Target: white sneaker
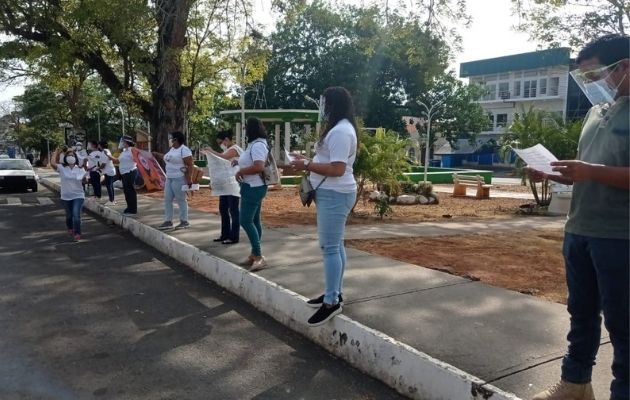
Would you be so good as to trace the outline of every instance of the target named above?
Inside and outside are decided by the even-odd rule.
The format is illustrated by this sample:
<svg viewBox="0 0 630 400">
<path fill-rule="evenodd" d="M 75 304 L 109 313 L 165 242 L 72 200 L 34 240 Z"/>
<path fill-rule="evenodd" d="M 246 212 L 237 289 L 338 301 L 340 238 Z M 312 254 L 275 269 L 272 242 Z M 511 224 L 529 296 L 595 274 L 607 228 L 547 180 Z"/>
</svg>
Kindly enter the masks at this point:
<svg viewBox="0 0 630 400">
<path fill-rule="evenodd" d="M 113 201 L 108 201 L 103 205 L 108 206 L 115 206 L 117 203 L 115 201 L 111 202 Z"/>
</svg>

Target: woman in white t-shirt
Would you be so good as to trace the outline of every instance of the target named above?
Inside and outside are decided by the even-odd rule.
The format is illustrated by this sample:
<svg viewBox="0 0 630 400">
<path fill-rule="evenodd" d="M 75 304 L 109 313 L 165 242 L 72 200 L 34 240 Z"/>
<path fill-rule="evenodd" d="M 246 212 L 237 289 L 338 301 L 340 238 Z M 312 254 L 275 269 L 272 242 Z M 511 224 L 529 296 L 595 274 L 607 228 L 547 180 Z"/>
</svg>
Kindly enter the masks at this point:
<svg viewBox="0 0 630 400">
<path fill-rule="evenodd" d="M 118 164 L 120 173 L 122 178 L 123 188 L 125 199 L 127 205 L 122 214 L 129 216 L 135 216 L 137 213 L 137 194 L 134 185 L 138 175 L 137 165 L 133 157 L 132 151 L 132 147 L 135 147 L 135 142 L 131 136 L 124 135 L 121 141 L 123 149 L 118 158 L 111 157 L 114 163 Z"/>
<path fill-rule="evenodd" d="M 65 152 L 58 148 L 51 159 L 51 167 L 59 173 L 61 190 L 60 191 L 61 201 L 64 206 L 66 217 L 66 226 L 70 235 L 78 242 L 81 238 L 81 213 L 85 197 L 83 188 L 83 184 L 86 179 L 87 172 L 77 164 L 79 159 L 76 154 L 72 149 Z M 57 163 L 60 158 L 62 163 Z"/>
<path fill-rule="evenodd" d="M 114 161 L 114 157 L 108 147 L 108 142 L 104 140 L 99 142 L 99 149 L 103 156 L 103 158 L 100 165 L 100 169 L 104 176 L 104 184 L 108 193 L 109 201 L 104 204 L 107 206 L 111 206 L 116 205 L 115 200 L 114 186 L 113 185 L 116 176 L 116 172 L 113 161 Z"/>
<path fill-rule="evenodd" d="M 221 233 L 219 238 L 214 239 L 214 242 L 220 242 L 224 244 L 235 244 L 239 242 L 240 234 L 240 215 L 239 211 L 240 189 L 234 177 L 232 176 L 229 183 L 224 186 L 230 187 L 234 186 L 235 194 L 225 194 L 219 196 L 219 211 L 221 218 Z M 243 149 L 233 143 L 233 135 L 230 129 L 217 133 L 217 142 L 223 151 L 222 153 L 217 152 L 210 148 L 205 149 L 205 152 L 211 153 L 220 158 L 233 162 L 238 162 L 239 157 L 243 153 Z M 214 183 L 213 188 L 214 193 Z"/>
<path fill-rule="evenodd" d="M 307 302 L 309 306 L 320 309 L 307 321 L 310 326 L 321 325 L 342 311 L 342 289 L 343 277 L 346 265 L 346 254 L 344 244 L 344 234 L 347 218 L 355 203 L 357 186 L 353 173 L 353 166 L 357 153 L 357 134 L 352 97 L 344 87 L 332 87 L 325 90 L 323 97 L 324 101 L 320 106 L 326 126 L 316 147 L 316 155 L 312 161 L 304 158 L 291 162 L 295 169 L 309 171 L 311 184 L 316 190 L 317 222 L 319 240 L 322 253 L 325 272 L 325 290 L 324 294 Z"/>
<path fill-rule="evenodd" d="M 164 155 L 164 159 L 166 166 L 166 178 L 164 190 L 164 199 L 165 215 L 164 222 L 157 228 L 163 230 L 168 230 L 173 228 L 172 217 L 173 219 L 173 199 L 177 201 L 179 208 L 180 223 L 174 229 L 188 228 L 190 225 L 188 221 L 188 206 L 186 192 L 182 190 L 184 186 L 192 187 L 192 182 L 193 162 L 192 151 L 185 144 L 185 137 L 183 133 L 179 132 L 174 132 L 169 135 L 169 139 L 171 146 L 170 150 Z"/>
<path fill-rule="evenodd" d="M 89 152 L 87 158 L 87 169 L 89 173 L 89 177 L 90 183 L 93 189 L 93 194 L 96 199 L 101 199 L 102 192 L 101 189 L 101 173 L 100 164 L 103 163 L 106 157 L 100 150 L 98 142 L 95 140 L 91 140 L 88 144 L 88 148 Z"/>
<path fill-rule="evenodd" d="M 247 148 L 241 155 L 238 161 L 240 167 L 236 177 L 241 184 L 241 190 L 240 223 L 247 235 L 251 245 L 251 251 L 250 255 L 245 263 L 251 271 L 256 271 L 267 267 L 266 260 L 262 253 L 261 241 L 262 237 L 261 210 L 263 200 L 267 192 L 267 186 L 261 176 L 268 156 L 269 148 L 266 140 L 267 134 L 264 126 L 259 119 L 252 117 L 247 120 L 246 127 L 246 134 L 248 142 Z"/>
</svg>

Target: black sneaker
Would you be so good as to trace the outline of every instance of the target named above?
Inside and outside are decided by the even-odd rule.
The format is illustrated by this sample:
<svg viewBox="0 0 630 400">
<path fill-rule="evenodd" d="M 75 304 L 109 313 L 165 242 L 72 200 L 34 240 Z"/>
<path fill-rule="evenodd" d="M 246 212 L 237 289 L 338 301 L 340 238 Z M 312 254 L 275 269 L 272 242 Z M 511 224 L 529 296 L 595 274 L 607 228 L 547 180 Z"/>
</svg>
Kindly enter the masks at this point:
<svg viewBox="0 0 630 400">
<path fill-rule="evenodd" d="M 307 301 L 307 305 L 312 308 L 318 308 L 322 306 L 324 302 L 324 299 L 325 295 L 322 295 L 317 298 L 311 299 Z M 343 299 L 342 295 L 339 295 L 338 300 L 339 298 L 339 305 L 340 303 L 343 307 Z"/>
<path fill-rule="evenodd" d="M 190 223 L 187 221 L 181 221 L 175 228 L 176 230 L 181 229 L 186 229 L 190 227 Z"/>
<path fill-rule="evenodd" d="M 328 305 L 323 304 L 315 314 L 309 318 L 308 322 L 307 322 L 309 326 L 314 327 L 319 326 L 324 324 L 338 314 L 342 312 L 342 307 L 339 303 L 335 305 L 330 307 L 326 306 Z"/>
<path fill-rule="evenodd" d="M 166 221 L 157 227 L 157 229 L 162 230 L 168 230 L 173 228 L 173 225 L 171 221 Z"/>
</svg>

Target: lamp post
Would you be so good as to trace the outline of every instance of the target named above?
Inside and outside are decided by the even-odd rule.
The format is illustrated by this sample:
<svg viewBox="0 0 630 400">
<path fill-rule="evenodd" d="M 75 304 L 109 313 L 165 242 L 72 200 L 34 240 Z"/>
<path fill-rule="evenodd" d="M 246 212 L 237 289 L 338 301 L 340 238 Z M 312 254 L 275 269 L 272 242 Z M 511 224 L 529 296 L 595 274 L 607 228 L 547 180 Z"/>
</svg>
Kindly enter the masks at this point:
<svg viewBox="0 0 630 400">
<path fill-rule="evenodd" d="M 119 105 L 118 107 L 121 113 L 122 125 L 122 134 L 124 137 L 125 133 L 125 119 L 124 110 L 122 106 L 123 105 Z"/>
<path fill-rule="evenodd" d="M 431 122 L 434 114 L 437 109 L 446 99 L 443 99 L 433 104 L 429 107 L 423 102 L 419 100 L 416 102 L 420 105 L 425 109 L 424 115 L 427 117 L 427 135 L 425 149 L 424 176 L 424 182 L 427 182 L 428 174 L 428 166 L 430 154 L 430 149 L 429 151 L 430 143 Z"/>
<path fill-rule="evenodd" d="M 245 97 L 246 91 L 245 80 L 245 76 L 247 72 L 247 66 L 246 64 L 241 67 L 241 76 L 242 78 L 240 92 L 241 120 L 241 131 L 239 137 L 237 137 L 237 142 L 239 146 L 243 146 L 244 139 L 245 135 Z"/>
</svg>

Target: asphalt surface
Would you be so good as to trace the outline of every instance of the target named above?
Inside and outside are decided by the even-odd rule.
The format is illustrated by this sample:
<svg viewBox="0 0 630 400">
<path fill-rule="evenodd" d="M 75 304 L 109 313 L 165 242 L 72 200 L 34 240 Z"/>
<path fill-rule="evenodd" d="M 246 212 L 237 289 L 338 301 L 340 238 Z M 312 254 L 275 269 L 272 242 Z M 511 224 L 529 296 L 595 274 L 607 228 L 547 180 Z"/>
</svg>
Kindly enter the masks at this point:
<svg viewBox="0 0 630 400">
<path fill-rule="evenodd" d="M 39 193 L 9 193 L 0 190 L 0 399 L 312 399 L 402 399 L 395 392 L 351 367 L 175 261 L 162 255 L 125 232 L 89 215 L 83 215 L 83 242 L 74 243 L 66 232 L 63 213 L 57 198 L 41 186 Z M 9 204 L 6 197 L 21 199 Z"/>
</svg>

